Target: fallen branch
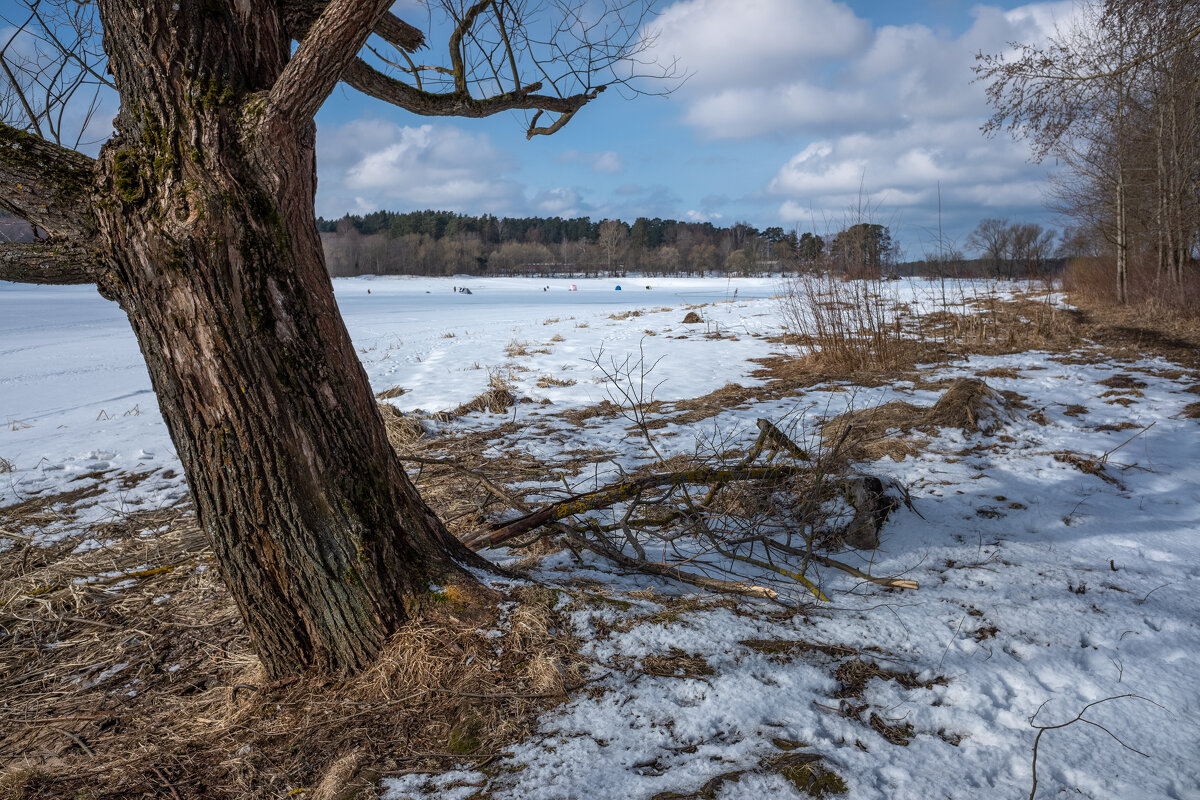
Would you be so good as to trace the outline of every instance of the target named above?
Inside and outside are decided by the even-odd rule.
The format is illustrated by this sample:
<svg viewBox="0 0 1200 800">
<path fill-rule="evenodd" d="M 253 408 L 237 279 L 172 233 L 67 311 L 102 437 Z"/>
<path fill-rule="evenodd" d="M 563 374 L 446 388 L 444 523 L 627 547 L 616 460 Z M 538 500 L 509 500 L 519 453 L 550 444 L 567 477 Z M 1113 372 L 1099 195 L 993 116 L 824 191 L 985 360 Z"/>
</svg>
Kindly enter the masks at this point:
<svg viewBox="0 0 1200 800">
<path fill-rule="evenodd" d="M 595 491 L 576 495 L 553 503 L 516 519 L 494 524 L 488 528 L 470 533 L 462 537 L 463 543 L 474 550 L 495 546 L 529 531 L 585 512 L 606 508 L 633 498 L 647 488 L 676 485 L 721 483 L 746 480 L 775 480 L 799 475 L 804 472 L 800 467 L 780 466 L 764 468 L 720 469 L 704 468 L 643 476 L 612 484 Z"/>
<path fill-rule="evenodd" d="M 1124 748 L 1146 758 L 1151 756 L 1128 745 L 1102 725 L 1084 717 L 1085 713 L 1094 706 L 1113 700 L 1129 698 L 1143 700 L 1162 709 L 1161 705 L 1140 695 L 1130 693 L 1122 695 L 1107 697 L 1085 705 L 1075 718 L 1056 725 L 1039 725 L 1034 721 L 1046 703 L 1039 707 L 1030 720 L 1030 725 L 1038 730 L 1033 746 L 1032 763 L 1032 785 L 1028 800 L 1034 800 L 1038 784 L 1037 775 L 1037 768 L 1038 748 L 1042 734 L 1049 730 L 1053 730 L 1067 727 L 1077 722 L 1082 722 L 1095 727 L 1106 733 L 1116 741 Z"/>
<path fill-rule="evenodd" d="M 778 592 L 768 587 L 751 584 L 746 582 L 721 580 L 681 570 L 668 564 L 648 561 L 631 557 L 614 549 L 604 548 L 604 555 L 614 561 L 620 566 L 645 573 L 658 575 L 709 590 L 736 594 L 779 602 Z M 592 543 L 572 534 L 564 537 L 571 545 L 592 550 Z"/>
</svg>

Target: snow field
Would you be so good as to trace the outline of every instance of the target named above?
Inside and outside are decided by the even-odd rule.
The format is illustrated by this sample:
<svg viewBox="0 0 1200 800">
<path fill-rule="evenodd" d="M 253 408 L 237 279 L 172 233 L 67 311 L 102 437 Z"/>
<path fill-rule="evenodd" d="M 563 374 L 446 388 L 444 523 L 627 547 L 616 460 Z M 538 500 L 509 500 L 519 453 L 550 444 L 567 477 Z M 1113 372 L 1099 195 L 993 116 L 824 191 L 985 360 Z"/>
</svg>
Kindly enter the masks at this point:
<svg viewBox="0 0 1200 800">
<path fill-rule="evenodd" d="M 771 739 L 800 742 L 845 780 L 852 798 L 1023 797 L 1029 794 L 1034 712 L 1040 724 L 1065 723 L 1093 701 L 1134 693 L 1093 707 L 1087 716 L 1148 758 L 1123 747 L 1102 729 L 1081 723 L 1044 733 L 1039 748 L 1037 797 L 1200 798 L 1200 630 L 1200 459 L 1196 454 L 1197 421 L 1180 415 L 1198 378 L 1159 358 L 1117 363 L 1100 353 L 1063 363 L 1055 354 L 1030 352 L 1006 357 L 976 357 L 928 372 L 929 381 L 1010 367 L 1019 377 L 987 377 L 990 386 L 1020 393 L 1027 407 L 990 438 L 945 429 L 918 455 L 863 467 L 909 486 L 919 515 L 901 508 L 888 521 L 872 573 L 917 579 L 916 592 L 892 592 L 826 574 L 832 604 L 787 617 L 774 606 L 743 603 L 735 610 L 666 581 L 622 574 L 597 558 L 580 567 L 563 553 L 543 560 L 537 577 L 567 587 L 582 576 L 601 580 L 615 601 L 572 610 L 572 623 L 594 664 L 594 684 L 542 718 L 538 735 L 478 771 L 468 759 L 450 774 L 385 780 L 386 798 L 650 798 L 659 792 L 694 792 L 715 775 L 746 771 L 718 790 L 717 797 L 803 798 L 785 778 L 758 765 L 782 753 Z M 514 418 L 525 426 L 494 449 L 527 448 L 546 458 L 573 448 L 601 448 L 628 467 L 647 457 L 624 419 L 593 418 L 579 428 L 557 413 L 605 400 L 610 389 L 587 359 L 645 359 L 658 400 L 698 397 L 732 382 L 756 386 L 753 359 L 784 350 L 764 338 L 779 332 L 774 280 L 469 280 L 472 296 L 451 293 L 452 279 L 357 278 L 334 281 L 339 302 L 374 389 L 405 388 L 392 402 L 403 410 L 449 410 L 484 391 L 490 371 L 501 370 L 523 402 L 504 415 L 473 414 L 452 424 L 466 428 Z M 77 521 L 47 528 L 47 539 L 79 535 L 81 547 L 103 546 L 79 533 L 83 525 L 133 509 L 172 505 L 187 493 L 135 342 L 119 309 L 86 289 L 0 286 L 0 453 L 14 468 L 0 477 L 0 504 L 9 505 L 33 494 L 95 487 Z M 798 419 L 811 432 L 818 418 L 898 399 L 929 406 L 939 394 L 902 383 L 874 389 L 820 386 L 799 395 L 727 411 L 693 426 L 670 422 L 656 432 L 668 453 L 690 451 L 712 429 L 753 439 L 755 417 Z M 771 652 L 744 643 L 753 639 L 879 649 L 880 664 L 929 684 L 910 688 L 878 677 L 868 681 L 861 699 L 838 698 L 840 658 L 818 650 Z M 701 658 L 706 670 L 668 677 L 641 674 L 634 666 L 675 651 Z M 902 281 L 887 288 L 918 309 L 937 306 L 933 286 Z M 907 746 L 890 743 L 867 723 L 870 715 L 913 730 Z M 1058 457 L 1069 451 L 1103 461 L 1106 480 Z M 704 323 L 683 325 L 686 306 L 700 305 Z M 136 486 L 120 488 L 117 476 L 148 472 Z M 1145 385 L 1113 393 L 1120 375 Z M 857 714 L 837 713 L 844 700 L 867 707 Z M 543 375 L 574 384 L 537 386 Z M 530 355 L 506 355 L 515 341 Z"/>
</svg>

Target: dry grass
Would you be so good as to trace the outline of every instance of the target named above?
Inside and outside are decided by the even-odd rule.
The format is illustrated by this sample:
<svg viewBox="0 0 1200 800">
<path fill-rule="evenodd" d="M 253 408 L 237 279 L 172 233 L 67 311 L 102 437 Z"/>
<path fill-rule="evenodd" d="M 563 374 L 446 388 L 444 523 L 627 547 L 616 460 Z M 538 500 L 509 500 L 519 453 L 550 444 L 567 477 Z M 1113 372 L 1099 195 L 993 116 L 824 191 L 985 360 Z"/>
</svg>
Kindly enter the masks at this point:
<svg viewBox="0 0 1200 800">
<path fill-rule="evenodd" d="M 531 354 L 528 348 L 529 343 L 516 340 L 512 340 L 506 345 L 505 352 L 506 357 L 513 358 L 530 356 Z"/>
<path fill-rule="evenodd" d="M 728 410 L 743 407 L 757 398 L 758 394 L 754 389 L 749 389 L 736 383 L 729 383 L 720 388 L 700 397 L 674 402 L 674 408 L 677 413 L 671 421 L 679 423 L 692 423 L 713 417 Z"/>
<path fill-rule="evenodd" d="M 448 414 L 452 417 L 459 417 L 471 413 L 482 411 L 486 411 L 490 413 L 504 413 L 513 406 L 516 401 L 511 384 L 506 377 L 497 371 L 490 371 L 487 390 L 470 401 L 459 406 Z"/>
<path fill-rule="evenodd" d="M 921 451 L 926 442 L 908 435 L 914 430 L 931 432 L 937 428 L 953 427 L 966 431 L 993 434 L 1015 416 L 1012 400 L 993 390 L 982 380 L 962 377 L 952 382 L 943 395 L 932 407 L 923 408 L 903 401 L 894 401 L 870 408 L 847 412 L 828 421 L 822 426 L 821 433 L 827 443 L 843 442 L 843 450 L 849 459 L 876 460 L 885 456 L 898 460 Z"/>
<path fill-rule="evenodd" d="M 1121 373 L 1106 379 L 1098 382 L 1100 385 L 1116 390 L 1127 390 L 1131 392 L 1146 388 L 1147 384 L 1143 381 L 1136 379 L 1129 375 Z"/>
<path fill-rule="evenodd" d="M 398 385 L 380 392 L 375 395 L 376 399 L 383 400 L 392 399 L 401 396 L 406 393 L 407 390 Z"/>
<path fill-rule="evenodd" d="M 703 318 L 694 311 L 689 311 L 682 321 L 683 324 L 698 324 L 703 322 Z"/>
<path fill-rule="evenodd" d="M 602 400 L 600 403 L 585 407 L 566 410 L 560 415 L 576 425 L 583 425 L 587 420 L 598 417 L 603 418 L 615 418 L 623 413 L 622 408 L 608 400 Z"/>
<path fill-rule="evenodd" d="M 803 357 L 827 370 L 843 373 L 853 373 L 869 370 L 890 371 L 910 362 L 911 341 L 904 336 L 904 312 L 893 311 L 892 306 L 878 290 L 878 282 L 861 280 L 839 281 L 822 275 L 800 274 L 790 279 L 780 307 L 786 329 L 796 337 Z"/>
<path fill-rule="evenodd" d="M 1147 261 L 1134 259 L 1129 268 L 1127 286 L 1129 305 L 1143 317 L 1158 319 L 1158 324 L 1183 322 L 1194 324 L 1200 320 L 1200 276 L 1192 270 L 1185 274 L 1183 284 L 1177 284 L 1158 274 L 1156 267 Z M 1106 259 L 1082 258 L 1071 260 L 1062 277 L 1063 288 L 1070 296 L 1072 303 L 1092 307 L 1116 306 L 1115 265 Z"/>
<path fill-rule="evenodd" d="M 538 378 L 536 385 L 540 388 L 563 387 L 571 386 L 576 384 L 575 380 L 570 378 L 564 379 L 556 378 L 550 375 L 543 375 Z"/>
<path fill-rule="evenodd" d="M 404 414 L 390 404 L 381 403 L 377 406 L 383 419 L 389 442 L 394 449 L 401 450 L 411 447 L 413 443 L 423 438 L 426 434 L 424 427 L 418 419 Z"/>
<path fill-rule="evenodd" d="M 976 375 L 981 378 L 991 378 L 1014 379 L 1022 378 L 1023 376 L 1019 371 L 1011 367 L 996 367 L 977 372 Z"/>
<path fill-rule="evenodd" d="M 307 678 L 271 684 L 263 678 L 235 607 L 216 574 L 210 551 L 188 508 L 127 515 L 49 549 L 29 544 L 0 553 L 0 622 L 7 632 L 0 658 L 0 794 L 3 798 L 270 798 L 297 795 L 332 798 L 371 798 L 379 776 L 408 769 L 438 771 L 457 761 L 485 758 L 529 733 L 538 712 L 560 701 L 583 678 L 574 643 L 555 609 L 558 596 L 545 589 L 521 589 L 512 598 L 520 603 L 508 617 L 491 612 L 502 635 L 490 639 L 477 623 L 457 623 L 453 597 L 393 637 L 371 669 L 356 677 L 332 681 Z M 72 555 L 72 545 L 85 535 L 107 542 L 100 548 Z M 0 509 L 0 527 L 15 527 L 12 507 Z"/>
</svg>

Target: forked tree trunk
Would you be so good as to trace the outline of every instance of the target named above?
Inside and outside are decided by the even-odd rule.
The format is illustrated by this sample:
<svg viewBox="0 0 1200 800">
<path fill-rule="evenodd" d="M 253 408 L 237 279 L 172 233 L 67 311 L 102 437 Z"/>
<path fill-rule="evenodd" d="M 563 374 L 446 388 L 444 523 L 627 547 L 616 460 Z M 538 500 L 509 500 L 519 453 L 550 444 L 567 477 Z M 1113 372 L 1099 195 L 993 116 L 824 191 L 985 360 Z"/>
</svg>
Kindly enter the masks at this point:
<svg viewBox="0 0 1200 800">
<path fill-rule="evenodd" d="M 389 446 L 372 394 L 336 305 L 315 222 L 315 127 L 311 121 L 263 128 L 253 94 L 270 88 L 288 61 L 290 43 L 273 2 L 193 0 L 100 0 L 106 47 L 123 102 L 114 137 L 101 152 L 96 219 L 109 268 L 101 286 L 128 314 L 216 559 L 267 671 L 274 677 L 307 669 L 350 671 L 363 667 L 397 628 L 419 610 L 436 585 L 461 587 L 466 598 L 481 598 L 483 590 L 461 565 L 475 558 L 452 537 L 417 495 Z"/>
</svg>

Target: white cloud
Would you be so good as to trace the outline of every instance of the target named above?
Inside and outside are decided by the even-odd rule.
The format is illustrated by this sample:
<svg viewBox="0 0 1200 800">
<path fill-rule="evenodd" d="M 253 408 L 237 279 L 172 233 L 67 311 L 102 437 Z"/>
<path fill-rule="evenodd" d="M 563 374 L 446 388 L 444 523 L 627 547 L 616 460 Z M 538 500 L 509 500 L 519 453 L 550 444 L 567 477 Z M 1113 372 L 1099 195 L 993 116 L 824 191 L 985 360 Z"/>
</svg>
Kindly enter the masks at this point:
<svg viewBox="0 0 1200 800">
<path fill-rule="evenodd" d="M 571 218 L 586 215 L 585 204 L 579 192 L 573 188 L 559 187 L 540 191 L 533 197 L 533 205 L 534 211 L 538 216 Z"/>
<path fill-rule="evenodd" d="M 400 126 L 386 121 L 359 119 L 320 135 L 318 146 L 321 194 L 319 211 L 339 215 L 347 208 L 371 210 L 363 206 L 394 209 L 434 208 L 455 211 L 495 210 L 499 213 L 524 206 L 522 187 L 504 174 L 515 166 L 508 155 L 492 146 L 486 136 L 471 135 L 449 125 Z"/>
<path fill-rule="evenodd" d="M 681 0 L 665 10 L 656 28 L 660 30 L 659 55 L 675 55 L 696 75 L 678 93 L 684 105 L 683 120 L 709 139 L 797 138 L 796 154 L 780 167 L 763 192 L 776 200 L 782 218 L 805 227 L 825 220 L 835 224 L 868 197 L 882 215 L 904 215 L 906 224 L 936 224 L 939 189 L 943 206 L 1022 208 L 1040 215 L 1042 168 L 1027 163 L 1027 148 L 1004 137 L 985 139 L 978 129 L 989 113 L 982 83 L 973 83 L 976 52 L 1005 52 L 1012 41 L 1037 42 L 1070 22 L 1075 10 L 1071 1 L 1032 4 L 1009 10 L 977 5 L 970 28 L 957 34 L 922 24 L 873 26 L 836 0 Z"/>
<path fill-rule="evenodd" d="M 556 156 L 556 160 L 561 163 L 573 164 L 578 163 L 586 166 L 596 173 L 605 174 L 616 174 L 624 171 L 626 166 L 624 160 L 620 154 L 612 150 L 596 152 L 581 152 L 577 150 L 567 150 Z"/>
<path fill-rule="evenodd" d="M 665 9 L 650 28 L 657 37 L 655 54 L 664 59 L 678 57 L 682 68 L 691 73 L 688 89 L 717 90 L 775 82 L 779 75 L 795 74 L 798 70 L 822 61 L 848 57 L 863 47 L 870 35 L 869 24 L 843 4 L 824 0 L 684 0 Z"/>
<path fill-rule="evenodd" d="M 1035 214 L 1040 205 L 1044 169 L 1028 162 L 1025 146 L 1004 138 L 984 139 L 978 132 L 976 119 L 924 121 L 903 128 L 872 133 L 851 133 L 814 142 L 786 162 L 767 186 L 768 194 L 781 198 L 780 217 L 808 228 L 813 220 L 832 220 L 835 225 L 851 210 L 868 201 L 884 215 L 905 213 L 907 222 L 922 226 L 935 222 L 939 190 L 943 209 L 971 206 L 1022 208 Z"/>
<path fill-rule="evenodd" d="M 1005 11 L 985 6 L 974 8 L 974 24 L 958 38 L 919 24 L 873 28 L 842 3 L 831 0 L 683 0 L 667 8 L 653 27 L 660 34 L 655 53 L 661 58 L 678 56 L 684 68 L 695 73 L 678 93 L 686 106 L 684 119 L 710 138 L 746 138 L 776 133 L 817 134 L 904 124 L 913 119 L 948 119 L 985 113 L 983 86 L 971 83 L 975 53 L 1005 51 L 1008 42 L 1040 40 L 1073 15 L 1072 2 L 1042 3 Z"/>
</svg>

